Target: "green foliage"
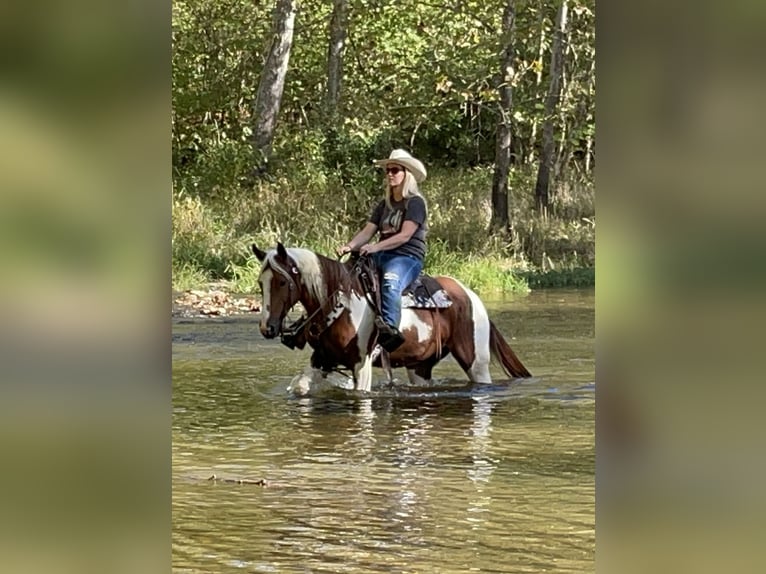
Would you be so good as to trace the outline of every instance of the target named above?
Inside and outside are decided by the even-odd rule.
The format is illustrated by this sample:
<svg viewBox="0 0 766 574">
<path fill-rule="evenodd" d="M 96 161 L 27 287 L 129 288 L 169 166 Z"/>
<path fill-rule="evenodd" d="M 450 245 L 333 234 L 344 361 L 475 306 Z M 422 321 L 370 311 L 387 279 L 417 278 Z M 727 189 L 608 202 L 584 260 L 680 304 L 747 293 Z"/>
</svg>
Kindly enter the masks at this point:
<svg viewBox="0 0 766 574">
<path fill-rule="evenodd" d="M 455 277 L 469 287 L 480 292 L 525 292 L 529 290 L 526 281 L 513 268 L 512 260 L 503 257 L 490 251 L 480 255 L 465 255 L 450 249 L 446 241 L 439 239 L 430 241 L 428 254 L 426 259 L 425 270 L 431 275 L 449 275 Z"/>
<path fill-rule="evenodd" d="M 172 215 L 172 259 L 176 268 L 190 267 L 204 269 L 213 277 L 221 277 L 228 262 L 224 253 L 227 243 L 226 238 L 227 230 L 215 217 L 211 210 L 203 205 L 200 200 L 186 197 L 174 201 Z"/>
<path fill-rule="evenodd" d="M 595 268 L 574 268 L 570 269 L 557 269 L 545 271 L 535 271 L 523 272 L 522 275 L 526 280 L 532 289 L 573 287 L 591 287 L 595 286 Z"/>
<path fill-rule="evenodd" d="M 571 267 L 575 266 L 590 267 L 595 266 L 595 206 L 592 182 L 586 185 L 581 183 L 576 194 L 569 194 L 561 188 L 556 193 L 550 214 L 539 214 L 533 208 L 531 198 L 525 207 L 521 199 L 514 203 L 515 207 L 512 214 L 514 245 L 533 266 L 544 270 L 562 267 Z"/>
<path fill-rule="evenodd" d="M 185 291 L 195 289 L 201 289 L 207 286 L 210 280 L 207 274 L 202 270 L 188 263 L 187 264 L 173 265 L 172 272 L 172 286 L 175 291 Z"/>
<path fill-rule="evenodd" d="M 253 256 L 243 265 L 232 264 L 230 268 L 232 273 L 232 279 L 230 282 L 230 288 L 232 292 L 239 293 L 254 293 L 258 291 L 258 279 L 260 272 L 260 262 Z"/>
<path fill-rule="evenodd" d="M 363 225 L 372 205 L 382 194 L 380 174 L 371 164 L 397 146 L 410 150 L 427 164 L 430 176 L 423 187 L 429 206 L 430 244 L 427 266 L 431 272 L 447 272 L 478 289 L 524 290 L 526 283 L 542 285 L 531 273 L 595 266 L 595 207 L 592 176 L 585 173 L 585 142 L 595 137 L 594 0 L 570 1 L 570 30 L 565 61 L 565 83 L 555 121 L 559 146 L 549 214 L 537 214 L 533 202 L 537 151 L 549 70 L 551 32 L 558 1 L 518 2 L 513 43 L 516 64 L 513 81 L 512 146 L 514 161 L 509 178 L 511 235 L 488 236 L 498 97 L 500 54 L 506 40 L 500 33 L 504 0 L 453 3 L 350 1 L 339 115 L 327 118 L 324 99 L 327 64 L 327 28 L 333 4 L 316 0 L 301 2 L 268 176 L 254 179 L 251 143 L 254 99 L 270 40 L 273 4 L 243 0 L 174 0 L 172 24 L 172 69 L 173 255 L 174 285 L 220 279 L 232 281 L 239 290 L 250 292 L 255 288 L 249 243 L 272 247 L 277 240 L 331 254 Z"/>
<path fill-rule="evenodd" d="M 489 165 L 494 159 L 494 136 L 498 119 L 497 94 L 503 1 L 448 3 L 403 2 L 395 5 L 368 0 L 351 0 L 344 62 L 343 91 L 338 118 L 324 116 L 324 90 L 327 61 L 327 28 L 332 4 L 315 0 L 306 0 L 298 14 L 288 76 L 285 85 L 273 160 L 298 166 L 307 154 L 328 170 L 337 171 L 342 183 L 355 187 L 368 185 L 368 170 L 359 167 L 397 147 L 408 148 L 431 164 L 458 167 Z M 220 195 L 247 182 L 252 158 L 249 140 L 252 128 L 254 99 L 270 37 L 272 3 L 258 3 L 242 0 L 175 0 L 173 14 L 173 159 L 175 188 L 204 197 Z M 531 135 L 542 118 L 542 101 L 546 91 L 552 21 L 558 2 L 547 1 L 517 4 L 514 44 L 517 63 L 514 76 L 513 147 L 518 166 L 533 156 L 540 134 Z M 572 1 L 565 86 L 557 120 L 571 161 L 582 161 L 584 139 L 594 134 L 594 0 Z"/>
<path fill-rule="evenodd" d="M 542 217 L 535 212 L 532 201 L 520 201 L 526 196 L 524 184 L 534 177 L 530 174 L 514 174 L 512 192 L 520 200 L 514 202 L 512 236 L 488 235 L 490 213 L 488 194 L 492 173 L 488 168 L 434 170 L 423 187 L 429 206 L 429 246 L 425 268 L 431 274 L 450 274 L 479 291 L 524 291 L 528 286 L 542 286 L 546 283 L 532 281 L 538 272 L 594 266 L 595 224 L 592 185 L 577 189 L 569 197 L 562 191 L 556 206 L 565 216 Z M 304 169 L 277 173 L 272 180 L 259 182 L 255 190 L 231 194 L 226 201 L 203 201 L 198 198 L 178 197 L 173 202 L 173 269 L 187 267 L 205 270 L 212 279 L 224 278 L 232 282 L 232 288 L 243 293 L 256 291 L 258 269 L 250 250 L 251 242 L 268 249 L 280 241 L 288 245 L 305 247 L 332 257 L 337 247 L 352 237 L 363 225 L 373 204 L 382 196 L 380 175 L 373 172 L 368 178 L 375 182 L 369 192 L 343 186 L 335 174 L 325 175 L 308 164 Z"/>
</svg>

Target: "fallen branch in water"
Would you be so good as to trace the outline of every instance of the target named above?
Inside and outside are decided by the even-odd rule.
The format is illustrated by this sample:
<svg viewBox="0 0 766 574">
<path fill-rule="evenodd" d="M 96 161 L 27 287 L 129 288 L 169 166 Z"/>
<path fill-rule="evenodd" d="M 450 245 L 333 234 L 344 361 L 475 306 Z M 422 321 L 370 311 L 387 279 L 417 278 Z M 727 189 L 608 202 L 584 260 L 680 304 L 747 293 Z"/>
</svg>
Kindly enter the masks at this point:
<svg viewBox="0 0 766 574">
<path fill-rule="evenodd" d="M 272 486 L 272 484 L 264 479 L 252 480 L 254 479 L 238 479 L 218 477 L 218 476 L 214 474 L 206 480 L 211 481 L 228 483 L 237 484 L 250 484 L 267 487 L 268 486 Z"/>
</svg>

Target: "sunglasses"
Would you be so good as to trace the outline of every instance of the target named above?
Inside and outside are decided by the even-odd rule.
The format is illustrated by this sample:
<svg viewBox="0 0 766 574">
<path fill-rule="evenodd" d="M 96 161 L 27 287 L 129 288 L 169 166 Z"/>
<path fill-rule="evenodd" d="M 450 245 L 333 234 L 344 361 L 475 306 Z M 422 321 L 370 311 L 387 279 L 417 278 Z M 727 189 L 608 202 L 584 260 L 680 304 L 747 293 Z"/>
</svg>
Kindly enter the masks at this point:
<svg viewBox="0 0 766 574">
<path fill-rule="evenodd" d="M 402 171 L 404 171 L 404 168 L 397 166 L 393 166 L 391 167 L 387 167 L 385 170 L 386 174 L 391 174 L 395 175 Z"/>
</svg>

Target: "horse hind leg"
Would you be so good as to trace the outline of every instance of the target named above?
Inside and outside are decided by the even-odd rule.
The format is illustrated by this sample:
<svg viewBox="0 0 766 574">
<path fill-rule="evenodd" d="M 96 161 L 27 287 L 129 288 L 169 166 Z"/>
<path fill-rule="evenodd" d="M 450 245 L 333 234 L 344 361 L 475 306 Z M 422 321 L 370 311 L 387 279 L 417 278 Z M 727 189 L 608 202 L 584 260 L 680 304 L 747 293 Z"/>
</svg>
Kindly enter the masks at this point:
<svg viewBox="0 0 766 574">
<path fill-rule="evenodd" d="M 433 366 L 435 365 L 435 361 L 429 360 L 419 364 L 412 368 L 407 367 L 407 373 L 409 381 L 412 385 L 423 386 L 431 384 Z"/>
<path fill-rule="evenodd" d="M 439 281 L 453 300 L 453 305 L 443 311 L 440 315 L 444 321 L 446 337 L 444 343 L 472 383 L 488 384 L 492 382 L 490 371 L 491 349 L 490 345 L 491 337 L 490 321 L 486 308 L 476 293 L 455 279 L 447 277 L 440 277 Z"/>
<path fill-rule="evenodd" d="M 490 361 L 488 360 L 476 361 L 467 372 L 470 380 L 475 383 L 486 384 L 491 384 L 492 380 L 489 368 Z"/>
<path fill-rule="evenodd" d="M 407 372 L 410 383 L 414 385 L 428 385 L 432 383 L 432 370 L 440 361 L 450 354 L 450 350 L 446 346 L 440 345 L 440 354 L 435 354 L 417 364 L 413 367 L 407 368 Z"/>
<path fill-rule="evenodd" d="M 471 382 L 491 385 L 492 381 L 489 368 L 491 359 L 490 348 L 490 330 L 489 321 L 482 305 L 478 310 L 474 303 L 474 327 L 472 331 L 463 330 L 454 333 L 452 339 L 449 343 L 450 351 Z"/>
<path fill-rule="evenodd" d="M 489 356 L 484 356 L 484 354 L 474 354 L 464 349 L 453 350 L 453 355 L 460 366 L 464 371 L 472 383 L 488 384 L 492 383 L 489 367 L 490 363 Z M 470 358 L 473 354 L 473 359 Z"/>
</svg>

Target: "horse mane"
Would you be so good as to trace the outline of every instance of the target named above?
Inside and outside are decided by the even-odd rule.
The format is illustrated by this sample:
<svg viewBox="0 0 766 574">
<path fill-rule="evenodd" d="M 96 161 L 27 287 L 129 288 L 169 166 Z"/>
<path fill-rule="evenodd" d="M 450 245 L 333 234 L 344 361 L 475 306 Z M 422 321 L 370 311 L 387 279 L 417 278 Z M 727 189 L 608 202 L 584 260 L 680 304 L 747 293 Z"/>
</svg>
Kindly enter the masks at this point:
<svg viewBox="0 0 766 574">
<path fill-rule="evenodd" d="M 348 293 L 357 283 L 345 264 L 329 258 L 310 250 L 302 248 L 286 248 L 288 255 L 295 263 L 301 275 L 303 283 L 310 295 L 322 304 L 338 289 Z M 289 277 L 289 271 L 276 260 L 277 254 L 273 249 L 267 256 L 267 260 L 273 269 Z"/>
</svg>

